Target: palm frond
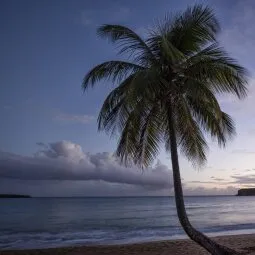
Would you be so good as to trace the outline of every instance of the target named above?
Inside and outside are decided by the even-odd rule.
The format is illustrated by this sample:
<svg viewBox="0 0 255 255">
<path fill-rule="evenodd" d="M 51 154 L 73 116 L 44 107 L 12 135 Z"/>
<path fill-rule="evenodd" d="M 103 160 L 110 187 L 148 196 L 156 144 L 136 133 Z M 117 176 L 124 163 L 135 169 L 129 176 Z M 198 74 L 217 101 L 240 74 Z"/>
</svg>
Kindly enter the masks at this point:
<svg viewBox="0 0 255 255">
<path fill-rule="evenodd" d="M 162 133 L 161 131 L 162 121 L 160 113 L 160 106 L 158 102 L 151 104 L 151 106 L 145 105 L 147 109 L 146 110 L 141 117 L 142 123 L 140 131 L 136 131 L 140 133 L 137 147 L 137 151 L 135 157 L 135 163 L 142 168 L 147 167 L 154 161 L 159 152 L 159 146 L 162 140 Z"/>
<path fill-rule="evenodd" d="M 159 111 L 159 104 L 151 104 L 145 101 L 140 101 L 129 115 L 123 127 L 116 151 L 116 155 L 120 157 L 122 162 L 124 162 L 127 166 L 130 162 L 134 162 L 137 165 L 142 168 L 147 167 L 151 164 L 159 152 L 160 145 L 162 134 L 160 127 L 161 125 L 161 121 Z"/>
<path fill-rule="evenodd" d="M 178 63 L 182 60 L 185 59 L 185 55 L 178 49 L 174 46 L 170 40 L 168 40 L 167 35 L 163 33 L 153 32 L 153 30 L 150 34 L 150 36 L 146 41 L 147 44 L 150 48 L 157 60 L 161 62 L 162 64 L 164 57 L 168 62 L 169 60 L 168 64 L 173 63 L 173 64 Z"/>
<path fill-rule="evenodd" d="M 199 166 L 204 164 L 206 160 L 206 152 L 208 148 L 205 138 L 198 124 L 193 117 L 190 112 L 189 108 L 184 99 L 180 99 L 177 105 L 176 103 L 174 107 L 175 115 L 175 127 L 179 145 L 181 150 L 185 157 L 195 165 Z"/>
<path fill-rule="evenodd" d="M 217 140 L 219 146 L 225 147 L 227 141 L 233 138 L 235 134 L 235 127 L 233 121 L 230 116 L 225 113 L 218 108 L 214 107 L 210 102 L 202 99 L 198 100 L 191 97 L 187 97 L 187 102 L 196 121 L 205 132 L 209 133 L 213 140 Z"/>
<path fill-rule="evenodd" d="M 122 131 L 117 145 L 116 154 L 126 166 L 133 162 L 137 151 L 137 145 L 139 138 L 139 136 L 137 130 L 139 127 L 140 122 L 139 121 L 139 115 L 136 115 L 135 112 L 131 113 L 130 113 L 128 118 Z"/>
<path fill-rule="evenodd" d="M 131 75 L 127 78 L 116 88 L 108 95 L 101 109 L 98 120 L 98 124 L 99 130 L 105 130 L 113 135 L 117 132 L 121 132 L 127 120 L 129 113 L 133 111 L 141 101 L 144 98 L 150 98 L 151 102 L 154 100 L 153 97 L 161 88 L 161 84 L 156 70 L 150 69 L 146 69 L 135 73 Z M 149 105 L 150 100 L 146 101 Z"/>
<path fill-rule="evenodd" d="M 247 88 L 248 73 L 247 70 L 238 64 L 237 61 L 232 58 L 216 43 L 209 46 L 194 56 L 190 58 L 187 62 L 186 70 L 184 71 L 184 75 L 193 79 L 195 79 L 201 82 L 206 81 L 207 84 L 210 85 L 213 90 L 218 93 L 231 93 L 235 95 L 239 98 L 242 98 L 246 96 Z"/>
<path fill-rule="evenodd" d="M 104 38 L 108 38 L 111 42 L 115 43 L 119 46 L 120 50 L 119 54 L 126 53 L 127 53 L 135 57 L 136 63 L 147 65 L 147 64 L 155 61 L 155 57 L 146 43 L 139 35 L 132 30 L 124 26 L 118 25 L 106 24 L 98 28 L 98 35 Z"/>
<path fill-rule="evenodd" d="M 128 117 L 129 111 L 128 113 L 128 108 L 127 103 L 131 104 L 131 100 L 127 101 L 127 94 L 129 89 L 130 89 L 132 82 L 134 78 L 134 74 L 132 75 L 131 75 L 127 78 L 116 88 L 112 91 L 110 93 L 105 100 L 101 108 L 98 118 L 98 130 L 101 131 L 106 130 L 104 131 L 110 132 L 113 136 L 116 132 L 117 126 L 119 125 L 123 126 Z M 118 115 L 122 115 L 121 119 L 118 119 Z M 120 124 L 119 122 L 121 120 Z"/>
<path fill-rule="evenodd" d="M 83 80 L 82 87 L 84 91 L 90 86 L 93 87 L 95 83 L 103 79 L 110 79 L 114 83 L 117 79 L 117 83 L 124 79 L 129 75 L 133 73 L 145 69 L 142 66 L 128 62 L 122 61 L 108 61 L 98 65 L 89 71 L 86 75 Z"/>
<path fill-rule="evenodd" d="M 185 54 L 189 54 L 198 51 L 205 45 L 209 42 L 215 40 L 220 28 L 219 24 L 211 8 L 198 4 L 192 7 L 188 7 L 185 12 L 177 14 L 174 19 L 166 20 L 165 25 L 163 30 L 167 36 L 168 40 L 172 42 L 175 47 Z"/>
<path fill-rule="evenodd" d="M 181 87 L 181 91 L 185 97 L 191 98 L 197 102 L 203 104 L 204 102 L 209 104 L 214 110 L 214 111 L 219 112 L 221 111 L 220 106 L 212 88 L 206 83 L 206 81 L 201 82 L 197 80 L 190 78 L 186 79 L 186 77 L 184 77 L 184 81 L 182 82 L 181 83 L 178 79 L 177 82 Z"/>
</svg>

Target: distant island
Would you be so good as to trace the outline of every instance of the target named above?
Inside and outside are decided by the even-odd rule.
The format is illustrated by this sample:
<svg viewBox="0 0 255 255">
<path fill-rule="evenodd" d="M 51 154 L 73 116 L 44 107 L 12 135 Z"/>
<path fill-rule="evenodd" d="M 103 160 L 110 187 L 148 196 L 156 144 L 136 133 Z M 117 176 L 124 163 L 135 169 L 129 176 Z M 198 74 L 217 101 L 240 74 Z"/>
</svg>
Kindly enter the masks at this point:
<svg viewBox="0 0 255 255">
<path fill-rule="evenodd" d="M 31 196 L 27 195 L 12 194 L 0 194 L 0 198 L 31 198 Z"/>
<path fill-rule="evenodd" d="M 255 196 L 255 188 L 248 188 L 244 189 L 239 189 L 237 195 L 238 196 Z"/>
</svg>

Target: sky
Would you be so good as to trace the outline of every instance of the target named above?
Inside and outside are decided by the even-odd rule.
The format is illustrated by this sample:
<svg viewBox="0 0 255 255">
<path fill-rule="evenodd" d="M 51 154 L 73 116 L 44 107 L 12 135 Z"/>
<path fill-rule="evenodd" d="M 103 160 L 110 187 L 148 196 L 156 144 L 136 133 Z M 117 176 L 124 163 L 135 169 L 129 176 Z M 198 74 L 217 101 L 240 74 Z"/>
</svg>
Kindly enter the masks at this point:
<svg viewBox="0 0 255 255">
<path fill-rule="evenodd" d="M 101 62 L 118 58 L 115 47 L 95 34 L 97 27 L 102 24 L 119 24 L 129 26 L 138 33 L 144 35 L 147 28 L 153 26 L 155 20 L 163 18 L 165 14 L 183 10 L 195 1 L 171 1 L 167 0 L 151 1 L 124 1 L 56 0 L 35 1 L 0 0 L 0 115 L 1 120 L 0 131 L 0 193 L 19 193 L 37 196 L 132 196 L 173 195 L 170 156 L 162 150 L 154 165 L 142 171 L 135 166 L 125 168 L 113 154 L 116 147 L 116 140 L 109 138 L 106 134 L 97 132 L 97 116 L 103 100 L 113 86 L 108 82 L 100 82 L 96 88 L 85 93 L 81 89 L 81 83 L 84 76 L 93 66 Z M 219 149 L 215 143 L 209 141 L 210 150 L 208 154 L 208 163 L 202 168 L 196 169 L 181 156 L 180 163 L 185 195 L 216 195 L 235 194 L 238 188 L 255 186 L 255 101 L 254 56 L 255 30 L 253 26 L 255 19 L 255 2 L 251 0 L 209 0 L 195 2 L 207 4 L 214 9 L 222 28 L 218 39 L 230 54 L 251 72 L 248 97 L 241 101 L 225 94 L 219 98 L 222 108 L 230 114 L 236 122 L 237 135 L 224 149 Z"/>
</svg>

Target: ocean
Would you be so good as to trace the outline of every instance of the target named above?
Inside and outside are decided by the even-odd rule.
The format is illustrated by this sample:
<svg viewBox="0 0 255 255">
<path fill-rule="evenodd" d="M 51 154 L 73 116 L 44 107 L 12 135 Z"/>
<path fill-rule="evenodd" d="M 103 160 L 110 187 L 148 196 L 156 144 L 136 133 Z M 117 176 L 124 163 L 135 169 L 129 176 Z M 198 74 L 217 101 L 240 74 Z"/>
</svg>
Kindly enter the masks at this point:
<svg viewBox="0 0 255 255">
<path fill-rule="evenodd" d="M 113 244 L 132 243 L 141 242 L 182 238 L 186 238 L 178 221 L 173 197 L 117 197 L 106 198 L 38 198 L 0 199 L 0 249 L 22 249 L 43 248 L 78 245 Z M 255 197 L 216 196 L 218 197 L 185 197 L 187 210 L 191 221 L 195 227 L 211 236 L 234 234 L 255 233 Z"/>
</svg>

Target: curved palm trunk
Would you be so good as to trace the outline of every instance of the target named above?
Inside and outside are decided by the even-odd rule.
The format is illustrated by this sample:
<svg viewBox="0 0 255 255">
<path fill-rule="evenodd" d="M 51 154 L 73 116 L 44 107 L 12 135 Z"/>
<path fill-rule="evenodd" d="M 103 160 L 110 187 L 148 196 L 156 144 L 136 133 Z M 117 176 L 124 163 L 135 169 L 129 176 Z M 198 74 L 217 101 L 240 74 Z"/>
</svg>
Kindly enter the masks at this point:
<svg viewBox="0 0 255 255">
<path fill-rule="evenodd" d="M 170 142 L 171 148 L 171 153 L 172 167 L 174 184 L 175 198 L 178 217 L 181 224 L 184 230 L 189 237 L 198 244 L 204 248 L 209 252 L 214 255 L 229 255 L 242 254 L 231 249 L 221 245 L 215 242 L 194 228 L 191 224 L 188 218 L 186 211 L 183 197 L 183 193 L 181 179 L 178 159 L 178 155 L 176 137 L 173 120 L 171 112 L 169 114 Z"/>
</svg>

